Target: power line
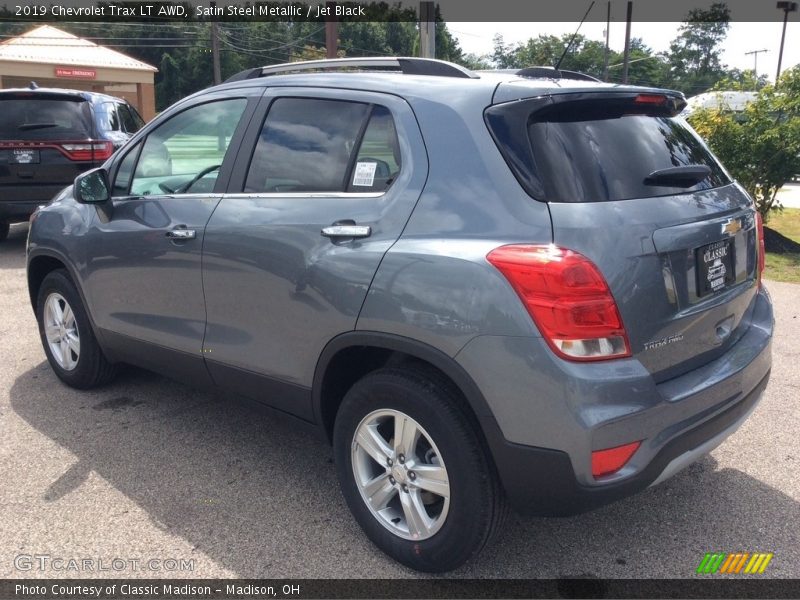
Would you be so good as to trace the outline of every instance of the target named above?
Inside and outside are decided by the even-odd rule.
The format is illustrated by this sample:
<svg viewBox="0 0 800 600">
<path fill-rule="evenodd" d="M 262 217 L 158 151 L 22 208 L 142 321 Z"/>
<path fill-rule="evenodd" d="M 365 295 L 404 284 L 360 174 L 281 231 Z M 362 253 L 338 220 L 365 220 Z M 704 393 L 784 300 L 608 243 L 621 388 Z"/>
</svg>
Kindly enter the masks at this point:
<svg viewBox="0 0 800 600">
<path fill-rule="evenodd" d="M 271 43 L 282 44 L 285 43 L 281 40 L 277 40 L 250 33 L 247 37 L 254 40 L 270 42 Z M 323 26 L 302 37 L 299 41 L 305 40 L 310 38 L 324 30 L 324 26 Z M 232 35 L 228 29 L 232 29 L 228 26 L 221 26 L 219 30 L 228 33 L 226 34 Z M 240 31 L 244 30 L 244 28 L 233 28 Z M 244 41 L 243 39 L 238 41 Z"/>
</svg>

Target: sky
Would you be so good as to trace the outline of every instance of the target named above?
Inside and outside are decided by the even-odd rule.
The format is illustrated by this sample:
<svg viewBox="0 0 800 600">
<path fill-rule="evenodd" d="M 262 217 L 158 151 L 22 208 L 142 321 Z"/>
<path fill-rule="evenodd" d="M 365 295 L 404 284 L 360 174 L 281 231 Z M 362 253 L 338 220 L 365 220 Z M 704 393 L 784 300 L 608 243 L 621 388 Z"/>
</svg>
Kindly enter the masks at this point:
<svg viewBox="0 0 800 600">
<path fill-rule="evenodd" d="M 757 55 L 757 66 L 759 74 L 766 74 L 771 82 L 775 80 L 783 21 L 768 22 L 732 22 L 723 46 L 722 63 L 744 70 L 754 68 L 754 56 L 744 54 L 754 50 L 769 50 Z M 541 34 L 548 35 L 572 34 L 578 25 L 574 22 L 566 23 L 547 22 L 533 23 L 506 23 L 448 22 L 448 28 L 457 38 L 463 51 L 480 55 L 492 53 L 493 38 L 496 33 L 502 34 L 506 44 L 524 42 Z M 676 37 L 680 23 L 664 23 L 632 22 L 631 37 L 641 37 L 645 43 L 657 52 L 668 50 L 670 42 Z M 781 70 L 800 64 L 800 23 L 792 21 L 799 13 L 794 13 L 788 22 Z M 625 34 L 625 23 L 612 20 L 610 30 L 610 48 L 621 52 L 624 48 Z M 585 22 L 581 28 L 580 33 L 590 39 L 605 41 L 606 22 Z"/>
</svg>

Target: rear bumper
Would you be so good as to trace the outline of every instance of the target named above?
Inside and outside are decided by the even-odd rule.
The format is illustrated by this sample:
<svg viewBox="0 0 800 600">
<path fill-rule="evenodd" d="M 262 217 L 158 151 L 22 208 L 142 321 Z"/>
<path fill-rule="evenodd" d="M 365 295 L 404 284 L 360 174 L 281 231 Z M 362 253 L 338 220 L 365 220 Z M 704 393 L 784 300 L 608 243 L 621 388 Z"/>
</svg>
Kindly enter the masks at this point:
<svg viewBox="0 0 800 600">
<path fill-rule="evenodd" d="M 767 374 L 754 389 L 736 404 L 698 426 L 678 436 L 664 446 L 643 470 L 625 479 L 600 486 L 585 486 L 578 483 L 569 456 L 564 452 L 520 445 L 498 440 L 491 444 L 495 459 L 508 499 L 515 510 L 523 514 L 546 516 L 567 516 L 582 513 L 636 493 L 667 478 L 711 450 L 737 429 L 747 418 L 759 401 L 771 375 Z"/>
<path fill-rule="evenodd" d="M 10 202 L 4 201 L 0 201 L 0 222 L 5 222 L 12 223 L 26 221 L 39 205 L 46 204 L 60 189 L 58 187 L 52 195 L 45 200 L 37 201 L 14 201 Z"/>
<path fill-rule="evenodd" d="M 723 355 L 695 370 L 658 384 L 636 359 L 578 364 L 555 360 L 540 338 L 476 338 L 456 357 L 466 371 L 472 374 L 491 411 L 480 416 L 503 486 L 512 505 L 521 513 L 547 515 L 567 515 L 585 511 L 638 491 L 669 476 L 717 446 L 745 420 L 759 400 L 768 381 L 771 367 L 771 342 L 774 324 L 771 300 L 765 290 L 755 293 L 748 314 L 749 327 Z M 591 452 L 636 441 L 642 443 L 629 462 L 617 473 L 596 480 L 591 473 Z"/>
<path fill-rule="evenodd" d="M 69 168 L 65 169 L 62 165 L 55 165 L 55 173 L 39 179 L 44 180 L 30 180 L 12 179 L 0 185 L 0 220 L 8 222 L 18 222 L 27 220 L 37 207 L 43 204 L 47 204 L 60 192 L 66 187 L 72 185 L 76 177 L 93 166 L 93 163 L 70 163 Z"/>
</svg>

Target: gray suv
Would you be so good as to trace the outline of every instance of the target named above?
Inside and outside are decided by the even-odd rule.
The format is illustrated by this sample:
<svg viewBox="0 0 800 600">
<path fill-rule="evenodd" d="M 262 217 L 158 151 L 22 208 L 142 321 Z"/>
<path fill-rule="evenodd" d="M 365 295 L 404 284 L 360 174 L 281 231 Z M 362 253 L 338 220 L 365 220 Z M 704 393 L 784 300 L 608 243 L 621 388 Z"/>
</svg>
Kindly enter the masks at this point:
<svg viewBox="0 0 800 600">
<path fill-rule="evenodd" d="M 384 552 L 417 570 L 446 571 L 464 563 L 492 538 L 508 506 L 527 514 L 569 516 L 655 485 L 721 443 L 753 411 L 770 377 L 773 316 L 770 298 L 761 283 L 764 235 L 752 201 L 678 115 L 686 103 L 681 94 L 665 90 L 604 84 L 577 73 L 535 68 L 514 72 L 475 73 L 441 61 L 388 58 L 322 61 L 256 68 L 185 99 L 161 114 L 100 168 L 83 175 L 33 216 L 28 243 L 28 282 L 45 352 L 56 375 L 70 387 L 90 388 L 110 381 L 120 363 L 135 364 L 202 387 L 214 386 L 249 397 L 314 425 L 331 441 L 343 496 L 367 536 Z"/>
</svg>

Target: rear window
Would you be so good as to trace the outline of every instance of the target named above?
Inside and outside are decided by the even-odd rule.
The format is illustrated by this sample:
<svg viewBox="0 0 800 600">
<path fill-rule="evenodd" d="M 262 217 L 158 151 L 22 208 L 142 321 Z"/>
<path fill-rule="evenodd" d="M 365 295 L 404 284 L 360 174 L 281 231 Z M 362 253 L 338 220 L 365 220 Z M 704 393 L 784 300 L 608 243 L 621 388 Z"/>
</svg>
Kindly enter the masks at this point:
<svg viewBox="0 0 800 600">
<path fill-rule="evenodd" d="M 86 101 L 78 100 L 26 97 L 18 97 L 4 98 L 0 97 L 0 140 L 78 140 L 91 138 L 91 113 L 89 105 Z"/>
<path fill-rule="evenodd" d="M 700 139 L 682 119 L 658 114 L 627 114 L 616 105 L 608 109 L 601 103 L 565 102 L 523 115 L 517 109 L 500 119 L 501 111 L 486 117 L 501 150 L 520 181 L 530 194 L 540 200 L 559 202 L 588 202 L 633 199 L 685 193 L 722 186 L 730 183 L 729 177 Z M 676 187 L 666 182 L 648 180 L 648 176 L 657 171 L 690 166 L 704 166 L 710 169 L 709 176 L 693 185 Z M 527 121 L 518 124 L 517 135 L 503 134 L 514 130 L 513 119 L 522 117 Z"/>
</svg>

